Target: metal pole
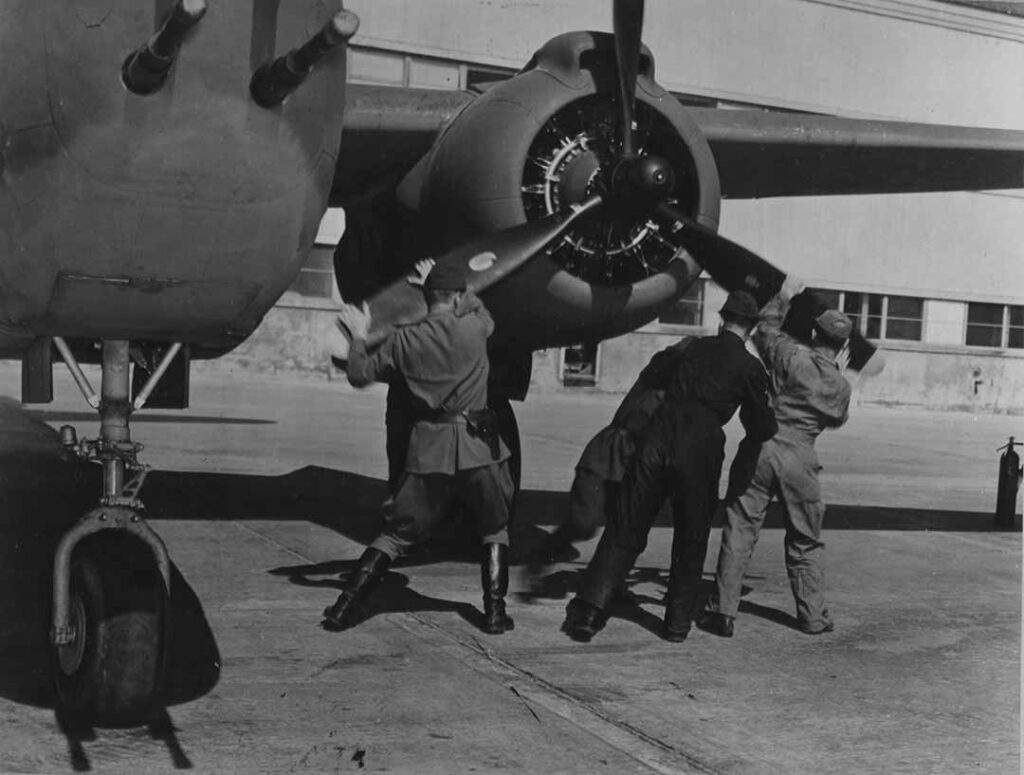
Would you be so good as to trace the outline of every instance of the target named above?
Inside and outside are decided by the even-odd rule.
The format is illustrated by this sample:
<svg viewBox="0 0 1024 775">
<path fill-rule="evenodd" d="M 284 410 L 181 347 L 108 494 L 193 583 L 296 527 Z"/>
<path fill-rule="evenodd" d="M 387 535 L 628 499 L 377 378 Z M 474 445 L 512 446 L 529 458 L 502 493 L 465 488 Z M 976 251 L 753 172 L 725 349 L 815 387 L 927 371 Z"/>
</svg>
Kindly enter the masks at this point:
<svg viewBox="0 0 1024 775">
<path fill-rule="evenodd" d="M 156 387 L 159 381 L 170 367 L 171 363 L 182 347 L 182 343 L 176 342 L 166 352 L 157 368 L 147 381 L 134 400 L 133 405 L 135 410 L 141 409 L 145 404 L 152 392 Z"/>
<path fill-rule="evenodd" d="M 100 438 L 104 447 L 130 444 L 130 433 L 128 421 L 131 410 L 129 399 L 129 342 L 125 340 L 104 340 L 102 352 L 103 368 L 102 374 L 100 414 Z M 101 454 L 104 473 L 104 496 L 115 497 L 120 496 L 124 483 L 125 461 L 115 450 L 104 450 Z"/>
<path fill-rule="evenodd" d="M 94 408 L 99 408 L 100 402 L 95 392 L 67 344 L 63 338 L 55 336 L 53 341 L 76 383 L 89 404 Z"/>
</svg>

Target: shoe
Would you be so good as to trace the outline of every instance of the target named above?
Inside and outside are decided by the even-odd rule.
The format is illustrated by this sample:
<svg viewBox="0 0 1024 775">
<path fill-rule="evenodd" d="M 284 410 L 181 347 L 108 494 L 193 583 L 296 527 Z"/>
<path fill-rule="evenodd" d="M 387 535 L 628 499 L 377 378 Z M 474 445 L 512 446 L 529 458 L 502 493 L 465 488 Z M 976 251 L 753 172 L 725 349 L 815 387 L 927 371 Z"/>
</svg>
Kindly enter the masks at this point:
<svg viewBox="0 0 1024 775">
<path fill-rule="evenodd" d="M 514 629 L 514 621 L 506 612 L 504 599 L 508 591 L 509 575 L 508 546 L 494 543 L 484 545 L 484 555 L 481 562 L 481 578 L 483 590 L 484 614 L 483 632 L 490 634 L 501 634 Z"/>
<path fill-rule="evenodd" d="M 801 619 L 798 623 L 798 629 L 802 632 L 809 635 L 818 635 L 835 631 L 834 623 L 830 619 L 814 624 Z"/>
<path fill-rule="evenodd" d="M 677 629 L 676 626 L 670 627 L 667 621 L 663 625 L 662 636 L 666 641 L 678 643 L 686 640 L 690 630 L 689 622 L 684 629 Z"/>
<path fill-rule="evenodd" d="M 718 636 L 726 638 L 731 638 L 734 634 L 734 618 L 717 612 L 705 612 L 698 624 L 701 629 Z"/>
<path fill-rule="evenodd" d="M 347 578 L 345 587 L 334 603 L 324 609 L 322 626 L 328 631 L 340 631 L 354 625 L 358 618 L 358 610 L 371 591 L 382 579 L 391 563 L 391 558 L 386 554 L 372 547 L 366 549 L 360 559 L 358 568 Z"/>
<path fill-rule="evenodd" d="M 571 600 L 567 606 L 566 617 L 562 630 L 574 640 L 580 642 L 589 642 L 596 633 L 603 629 L 607 621 L 607 615 L 598 607 L 577 597 Z"/>
</svg>

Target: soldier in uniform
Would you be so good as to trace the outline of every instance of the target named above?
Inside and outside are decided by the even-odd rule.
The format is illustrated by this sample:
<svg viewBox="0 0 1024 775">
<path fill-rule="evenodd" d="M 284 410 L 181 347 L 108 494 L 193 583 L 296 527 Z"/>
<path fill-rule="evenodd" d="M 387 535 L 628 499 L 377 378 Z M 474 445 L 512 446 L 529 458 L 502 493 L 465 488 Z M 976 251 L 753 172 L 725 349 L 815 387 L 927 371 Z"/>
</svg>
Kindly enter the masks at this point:
<svg viewBox="0 0 1024 775">
<path fill-rule="evenodd" d="M 481 567 L 486 633 L 499 634 L 513 628 L 513 620 L 507 615 L 504 601 L 508 586 L 508 522 L 513 486 L 507 463 L 510 452 L 498 436 L 491 412 L 487 408 L 488 362 L 486 344 L 495 324 L 479 298 L 466 292 L 465 273 L 462 266 L 418 264 L 418 271 L 428 271 L 423 287 L 429 311 L 424 320 L 398 328 L 370 355 L 365 348 L 370 321 L 368 308 L 343 305 L 339 319 L 351 341 L 346 373 L 351 384 L 358 387 L 400 376 L 412 397 L 411 404 L 415 418 L 408 444 L 404 469 L 381 533 L 365 551 L 335 603 L 323 611 L 325 628 L 342 629 L 354 623 L 360 606 L 394 560 L 428 537 L 456 498 L 473 514 L 484 547 Z"/>
<path fill-rule="evenodd" d="M 748 292 L 731 292 L 720 312 L 722 320 L 718 335 L 694 340 L 674 364 L 665 400 L 638 438 L 636 455 L 622 483 L 617 509 L 610 519 L 574 599 L 569 603 L 564 629 L 573 639 L 587 641 L 606 624 L 608 603 L 645 547 L 655 518 L 667 495 L 673 505 L 674 531 L 670 577 L 666 599 L 665 638 L 681 642 L 690 631 L 712 518 L 717 502 L 725 436 L 721 428 L 738 409 L 748 438 L 763 442 L 775 433 L 776 426 L 767 398 L 768 378 L 761 363 L 745 349 L 745 341 L 758 317 L 757 303 Z"/>
<path fill-rule="evenodd" d="M 840 427 L 847 419 L 851 388 L 841 371 L 841 353 L 853 327 L 849 318 L 837 310 L 824 310 L 814 320 L 813 340 L 806 344 L 784 332 L 782 326 L 791 298 L 800 292 L 800 282 L 788 278 L 781 291 L 764 309 L 763 320 L 752 338 L 771 374 L 773 406 L 779 433 L 755 451 L 748 481 L 729 485 L 735 497 L 727 497 L 726 518 L 717 565 L 716 588 L 700 627 L 723 637 L 732 637 L 744 572 L 752 556 L 771 496 L 778 495 L 785 513 L 785 558 L 800 629 L 809 634 L 818 634 L 835 629 L 824 600 L 822 523 L 825 509 L 818 478 L 820 467 L 813 443 L 823 429 Z"/>
</svg>

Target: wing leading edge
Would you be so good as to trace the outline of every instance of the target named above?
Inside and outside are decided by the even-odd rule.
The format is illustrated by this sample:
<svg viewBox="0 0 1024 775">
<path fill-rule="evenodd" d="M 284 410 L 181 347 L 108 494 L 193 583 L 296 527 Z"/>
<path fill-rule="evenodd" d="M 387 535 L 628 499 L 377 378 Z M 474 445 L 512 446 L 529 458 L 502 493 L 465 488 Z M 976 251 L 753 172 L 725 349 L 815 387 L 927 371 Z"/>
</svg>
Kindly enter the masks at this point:
<svg viewBox="0 0 1024 775">
<path fill-rule="evenodd" d="M 1024 132 L 966 127 L 838 118 L 814 115 L 706 108 L 689 108 L 711 146 L 719 171 L 724 198 L 753 198 L 808 195 L 871 194 L 1024 188 Z"/>
</svg>

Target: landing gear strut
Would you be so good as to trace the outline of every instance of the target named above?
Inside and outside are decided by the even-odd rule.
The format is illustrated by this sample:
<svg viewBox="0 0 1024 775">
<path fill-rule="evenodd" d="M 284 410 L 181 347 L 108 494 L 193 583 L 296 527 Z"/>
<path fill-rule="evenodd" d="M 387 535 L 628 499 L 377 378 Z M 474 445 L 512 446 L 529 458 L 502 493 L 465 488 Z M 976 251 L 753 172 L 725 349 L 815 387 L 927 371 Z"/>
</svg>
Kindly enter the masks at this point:
<svg viewBox="0 0 1024 775">
<path fill-rule="evenodd" d="M 163 542 L 142 517 L 143 503 L 137 498 L 147 471 L 136 459 L 141 447 L 130 438 L 129 342 L 121 340 L 105 340 L 102 351 L 102 382 L 99 400 L 100 438 L 77 441 L 73 427 L 61 428 L 61 438 L 65 451 L 83 460 L 100 462 L 103 473 L 103 493 L 99 503 L 64 535 L 57 548 L 54 567 L 51 671 L 57 700 L 63 711 L 101 724 L 128 725 L 146 722 L 159 697 L 164 672 L 167 604 L 170 587 L 170 560 Z M 63 340 L 54 340 L 87 399 L 96 397 Z"/>
</svg>

